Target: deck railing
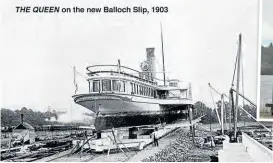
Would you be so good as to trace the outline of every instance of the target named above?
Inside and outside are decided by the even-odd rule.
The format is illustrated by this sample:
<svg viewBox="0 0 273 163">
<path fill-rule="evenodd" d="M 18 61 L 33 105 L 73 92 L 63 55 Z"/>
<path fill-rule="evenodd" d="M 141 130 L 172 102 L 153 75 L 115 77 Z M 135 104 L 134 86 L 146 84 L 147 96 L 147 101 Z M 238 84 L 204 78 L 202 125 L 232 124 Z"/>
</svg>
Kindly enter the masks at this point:
<svg viewBox="0 0 273 163">
<path fill-rule="evenodd" d="M 86 68 L 88 72 L 86 73 L 90 76 L 94 76 L 103 73 L 107 73 L 113 75 L 118 75 L 130 77 L 134 78 L 140 81 L 152 83 L 150 84 L 156 84 L 155 77 L 153 80 L 151 77 L 150 72 L 141 72 L 125 66 L 111 65 L 92 65 L 94 66 L 89 66 Z"/>
</svg>

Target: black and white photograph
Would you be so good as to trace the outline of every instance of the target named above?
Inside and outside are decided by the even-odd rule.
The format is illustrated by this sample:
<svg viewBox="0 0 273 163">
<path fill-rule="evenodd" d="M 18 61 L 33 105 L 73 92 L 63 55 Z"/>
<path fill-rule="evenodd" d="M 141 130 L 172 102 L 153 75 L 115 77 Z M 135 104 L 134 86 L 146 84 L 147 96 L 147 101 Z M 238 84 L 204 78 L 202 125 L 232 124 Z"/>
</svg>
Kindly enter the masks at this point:
<svg viewBox="0 0 273 163">
<path fill-rule="evenodd" d="M 262 4 L 261 21 L 261 59 L 259 60 L 260 64 L 260 70 L 261 68 L 260 75 L 260 102 L 259 119 L 261 120 L 268 121 L 272 121 L 273 123 L 273 32 L 272 34 L 273 26 L 273 18 L 271 15 L 273 7 L 273 2 L 268 0 L 264 0 Z"/>
<path fill-rule="evenodd" d="M 272 2 L 268 0 L 225 0 L 221 1 L 215 0 L 129 0 L 81 1 L 71 0 L 23 1 L 0 1 L 0 96 L 1 118 L 1 161 L 8 162 L 269 162 L 273 162 L 272 144 L 273 122 L 260 120 L 262 116 L 270 116 L 272 112 L 273 72 L 271 52 L 273 51 L 272 42 Z M 261 25 L 262 21 L 262 36 L 260 36 Z M 262 56 L 259 60 L 262 47 Z"/>
</svg>

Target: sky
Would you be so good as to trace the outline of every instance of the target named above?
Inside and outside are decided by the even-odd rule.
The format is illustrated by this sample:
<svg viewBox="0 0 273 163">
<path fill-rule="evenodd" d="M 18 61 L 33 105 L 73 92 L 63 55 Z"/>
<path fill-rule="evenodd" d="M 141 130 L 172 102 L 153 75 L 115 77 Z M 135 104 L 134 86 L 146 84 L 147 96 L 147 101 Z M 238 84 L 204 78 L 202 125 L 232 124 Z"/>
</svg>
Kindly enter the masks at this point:
<svg viewBox="0 0 273 163">
<path fill-rule="evenodd" d="M 0 84 L 0 102 L 1 108 L 18 109 L 25 107 L 35 110 L 46 111 L 49 105 L 52 109 L 68 112 L 60 118 L 64 120 L 70 119 L 74 120 L 81 119 L 82 113 L 88 110 L 74 103 L 72 97 L 74 93 L 73 74 L 73 65 L 84 76 L 86 66 L 97 64 L 117 64 L 117 60 L 121 58 L 121 64 L 136 69 L 140 69 L 140 63 L 146 59 L 145 48 L 150 47 L 155 47 L 157 70 L 162 70 L 160 31 L 160 21 L 163 27 L 165 63 L 168 78 L 175 78 L 192 83 L 192 88 L 194 101 L 201 101 L 209 106 L 213 106 L 212 99 L 208 85 L 209 81 L 218 91 L 228 94 L 231 84 L 234 66 L 238 45 L 238 34 L 242 33 L 242 61 L 244 77 L 244 94 L 256 103 L 257 77 L 258 39 L 258 0 L 228 0 L 224 1 L 212 0 L 207 1 L 199 0 L 191 0 L 177 1 L 173 0 L 157 1 L 153 0 L 149 1 L 124 0 L 114 1 L 92 1 L 88 0 L 76 1 L 69 0 L 65 1 L 56 0 L 44 1 L 39 1 L 39 5 L 51 5 L 89 7 L 116 6 L 140 6 L 150 8 L 154 6 L 168 6 L 170 12 L 162 14 L 150 14 L 146 15 L 136 14 L 93 14 L 87 13 L 47 14 L 15 13 L 15 5 L 27 5 L 32 6 L 37 5 L 37 1 L 21 0 L 0 2 Z M 87 93 L 88 89 L 85 77 L 78 76 L 79 93 Z M 213 93 L 214 100 L 220 100 L 219 96 Z"/>
<path fill-rule="evenodd" d="M 262 45 L 267 46 L 272 42 L 273 42 L 273 16 L 272 12 L 273 8 L 273 1 L 271 0 L 263 0 L 262 7 Z"/>
</svg>

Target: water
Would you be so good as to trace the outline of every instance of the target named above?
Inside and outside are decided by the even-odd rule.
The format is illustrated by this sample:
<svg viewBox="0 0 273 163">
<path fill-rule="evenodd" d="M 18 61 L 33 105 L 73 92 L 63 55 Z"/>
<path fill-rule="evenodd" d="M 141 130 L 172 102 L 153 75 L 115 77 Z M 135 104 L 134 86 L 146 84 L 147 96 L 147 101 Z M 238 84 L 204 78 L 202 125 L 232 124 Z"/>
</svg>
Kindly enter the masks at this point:
<svg viewBox="0 0 273 163">
<path fill-rule="evenodd" d="M 261 77 L 260 92 L 261 90 L 260 95 L 260 111 L 261 115 L 267 115 L 271 112 L 270 109 L 271 108 L 265 107 L 265 104 L 270 103 L 272 103 L 272 99 L 273 83 L 273 75 L 262 75 Z"/>
</svg>

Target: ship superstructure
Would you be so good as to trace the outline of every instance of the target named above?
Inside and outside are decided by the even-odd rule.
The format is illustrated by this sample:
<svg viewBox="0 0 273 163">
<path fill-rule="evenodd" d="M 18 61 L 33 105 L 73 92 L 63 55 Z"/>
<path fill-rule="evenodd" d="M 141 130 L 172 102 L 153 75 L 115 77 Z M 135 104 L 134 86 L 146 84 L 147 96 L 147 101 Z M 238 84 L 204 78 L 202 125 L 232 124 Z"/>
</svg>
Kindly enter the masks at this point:
<svg viewBox="0 0 273 163">
<path fill-rule="evenodd" d="M 106 129 L 114 127 L 118 127 L 139 125 L 143 125 L 160 122 L 170 122 L 186 116 L 187 108 L 193 104 L 192 99 L 190 83 L 184 83 L 177 80 L 166 80 L 162 86 L 158 85 L 160 81 L 156 78 L 155 57 L 154 48 L 146 48 L 147 60 L 141 63 L 141 67 L 142 71 L 138 71 L 122 65 L 118 59 L 118 64 L 114 65 L 93 65 L 86 68 L 88 77 L 89 89 L 89 93 L 85 94 L 78 94 L 73 96 L 74 100 L 77 104 L 81 105 L 96 113 L 95 127 L 98 129 Z"/>
</svg>

